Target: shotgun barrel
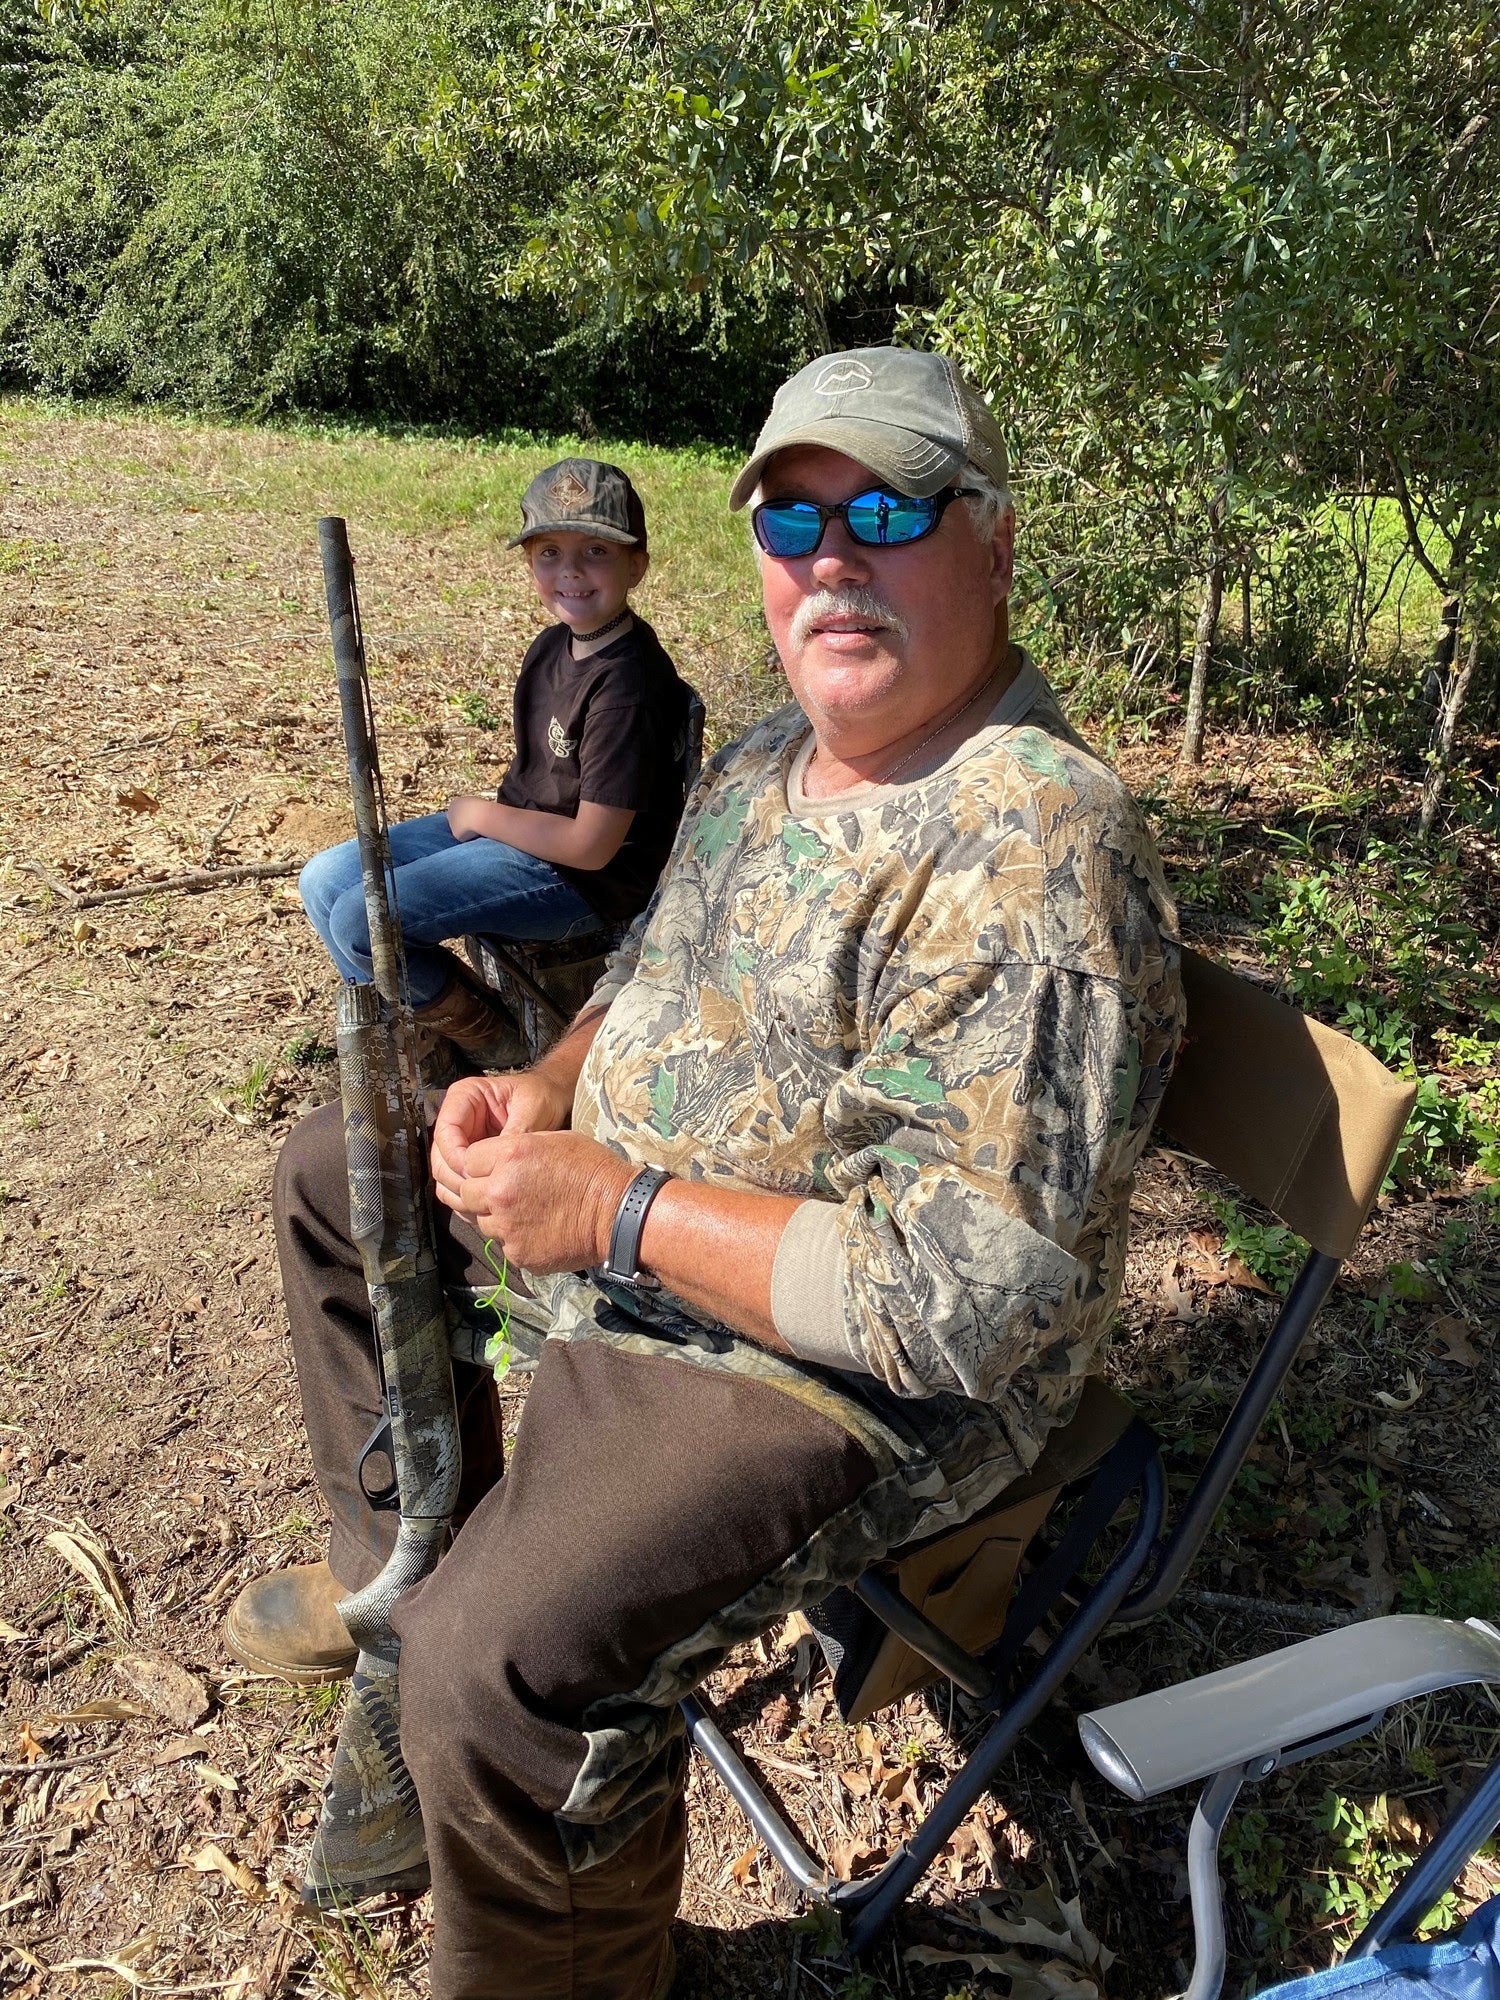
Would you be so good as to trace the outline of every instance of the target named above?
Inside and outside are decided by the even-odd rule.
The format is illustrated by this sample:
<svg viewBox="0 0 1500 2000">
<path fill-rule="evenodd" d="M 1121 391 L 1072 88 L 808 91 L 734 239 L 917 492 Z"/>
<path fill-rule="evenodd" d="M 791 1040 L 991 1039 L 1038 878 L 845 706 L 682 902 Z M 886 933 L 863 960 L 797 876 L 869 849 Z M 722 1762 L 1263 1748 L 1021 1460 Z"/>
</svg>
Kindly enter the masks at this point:
<svg viewBox="0 0 1500 2000">
<path fill-rule="evenodd" d="M 460 1452 L 450 1353 L 449 1317 L 439 1272 L 428 1175 L 426 1128 L 353 563 L 344 519 L 321 518 L 318 528 L 371 945 L 373 985 L 344 985 L 338 999 L 337 1030 L 353 1239 L 359 1248 L 370 1295 L 385 1409 L 384 1421 L 366 1449 L 388 1451 L 395 1475 L 389 1490 L 366 1497 L 400 1509 L 395 1547 L 378 1577 L 337 1606 L 368 1675 L 393 1673 L 400 1648 L 389 1619 L 395 1599 L 434 1568 L 445 1544 L 459 1486 Z"/>
</svg>

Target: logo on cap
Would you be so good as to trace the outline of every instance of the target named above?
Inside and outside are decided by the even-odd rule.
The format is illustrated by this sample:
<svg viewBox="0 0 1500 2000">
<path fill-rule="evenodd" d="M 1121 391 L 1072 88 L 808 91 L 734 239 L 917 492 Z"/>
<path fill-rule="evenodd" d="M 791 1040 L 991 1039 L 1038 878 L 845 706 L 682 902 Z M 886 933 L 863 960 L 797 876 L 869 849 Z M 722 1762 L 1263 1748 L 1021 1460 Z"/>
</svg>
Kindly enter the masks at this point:
<svg viewBox="0 0 1500 2000">
<path fill-rule="evenodd" d="M 858 361 L 838 361 L 830 364 L 823 369 L 813 385 L 813 393 L 828 396 L 843 395 L 867 389 L 873 385 L 873 374 L 867 365 Z"/>
<path fill-rule="evenodd" d="M 563 512 L 576 512 L 588 501 L 590 488 L 574 471 L 568 470 L 561 473 L 551 481 L 548 489 L 550 497 Z"/>
</svg>

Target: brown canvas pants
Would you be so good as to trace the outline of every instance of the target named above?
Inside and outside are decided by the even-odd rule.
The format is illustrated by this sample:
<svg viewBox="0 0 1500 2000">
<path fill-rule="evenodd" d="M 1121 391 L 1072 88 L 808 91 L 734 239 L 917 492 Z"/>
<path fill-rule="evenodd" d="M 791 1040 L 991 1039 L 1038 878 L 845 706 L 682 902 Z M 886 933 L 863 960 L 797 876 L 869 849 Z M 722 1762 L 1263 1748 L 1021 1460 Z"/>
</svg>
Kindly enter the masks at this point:
<svg viewBox="0 0 1500 2000">
<path fill-rule="evenodd" d="M 681 1740 L 671 1744 L 657 1799 L 607 1860 L 570 1869 L 554 1816 L 568 1799 L 588 1748 L 579 1720 L 593 1702 L 640 1688 L 654 1659 L 781 1564 L 868 1485 L 874 1468 L 863 1448 L 832 1420 L 757 1381 L 583 1340 L 545 1347 L 504 1477 L 494 1394 L 480 1370 L 457 1370 L 465 1460 L 462 1527 L 437 1572 L 400 1602 L 402 1746 L 421 1799 L 432 1869 L 435 1928 L 431 1978 L 434 2000 L 647 2000 L 680 1887 L 685 1838 Z M 365 1283 L 348 1232 L 346 1169 L 339 1109 L 331 1105 L 296 1127 L 278 1163 L 275 1208 L 289 1322 L 314 1465 L 333 1520 L 329 1562 L 351 1589 L 375 1575 L 391 1539 L 391 1517 L 371 1514 L 354 1479 L 355 1460 L 379 1413 L 378 1387 Z M 486 1283 L 477 1238 L 439 1209 L 444 1272 L 453 1282 Z"/>
</svg>

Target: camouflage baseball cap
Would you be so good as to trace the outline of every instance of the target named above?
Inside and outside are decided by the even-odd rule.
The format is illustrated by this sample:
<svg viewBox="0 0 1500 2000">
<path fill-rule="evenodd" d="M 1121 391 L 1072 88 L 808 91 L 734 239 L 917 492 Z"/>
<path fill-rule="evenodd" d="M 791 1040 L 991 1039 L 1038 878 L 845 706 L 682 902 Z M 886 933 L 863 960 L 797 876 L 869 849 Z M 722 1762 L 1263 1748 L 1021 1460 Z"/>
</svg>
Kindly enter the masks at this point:
<svg viewBox="0 0 1500 2000">
<path fill-rule="evenodd" d="M 610 541 L 646 547 L 647 537 L 643 505 L 631 481 L 620 467 L 604 462 L 574 457 L 547 467 L 533 479 L 522 497 L 522 529 L 506 546 L 514 547 L 539 534 L 560 531 L 593 534 Z"/>
<path fill-rule="evenodd" d="M 781 387 L 750 458 L 735 480 L 729 502 L 732 511 L 744 507 L 754 494 L 767 461 L 776 452 L 799 444 L 824 446 L 843 453 L 911 497 L 928 497 L 944 488 L 971 463 L 1003 489 L 1008 486 L 1008 459 L 1004 439 L 987 405 L 947 356 L 896 347 L 872 347 L 825 355 L 811 362 Z"/>
</svg>

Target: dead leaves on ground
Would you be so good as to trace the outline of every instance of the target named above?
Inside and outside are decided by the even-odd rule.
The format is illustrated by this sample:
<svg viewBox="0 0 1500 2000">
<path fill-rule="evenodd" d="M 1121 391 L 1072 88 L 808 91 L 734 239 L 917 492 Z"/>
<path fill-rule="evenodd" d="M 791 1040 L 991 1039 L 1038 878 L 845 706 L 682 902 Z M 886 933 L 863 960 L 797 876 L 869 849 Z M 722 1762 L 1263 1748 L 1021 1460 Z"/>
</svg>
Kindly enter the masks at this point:
<svg viewBox="0 0 1500 2000">
<path fill-rule="evenodd" d="M 1354 1553 L 1346 1552 L 1310 1571 L 1308 1580 L 1331 1589 L 1351 1603 L 1362 1618 L 1383 1616 L 1392 1609 L 1396 1596 L 1397 1582 L 1391 1563 L 1390 1551 L 1385 1529 L 1378 1519 L 1367 1528 L 1356 1551 L 1362 1561 L 1362 1567 L 1356 1564 Z"/>
<path fill-rule="evenodd" d="M 141 1704 L 115 1696 L 101 1696 L 89 1700 L 63 1711 L 47 1712 L 44 1718 L 47 1723 L 58 1726 L 89 1722 L 133 1720 L 149 1712 Z"/>
<path fill-rule="evenodd" d="M 263 1901 L 267 1894 L 265 1882 L 248 1865 L 232 1858 L 216 1843 L 208 1842 L 192 1854 L 183 1853 L 182 1863 L 199 1874 L 218 1874 L 240 1893 L 253 1901 Z"/>
<path fill-rule="evenodd" d="M 1212 1290 L 1228 1286 L 1274 1296 L 1274 1289 L 1245 1263 L 1238 1253 L 1225 1250 L 1222 1238 L 1208 1229 L 1192 1229 L 1184 1246 L 1163 1270 L 1161 1286 L 1163 1296 L 1179 1321 L 1194 1321 L 1205 1317 L 1206 1308 L 1191 1286 Z"/>
<path fill-rule="evenodd" d="M 999 1898 L 981 1898 L 971 1912 L 981 1931 L 1001 1944 L 1033 1948 L 1048 1955 L 1036 1959 L 1016 1950 L 944 1949 L 932 1946 L 913 1946 L 904 1953 L 906 1963 L 924 1966 L 961 1965 L 972 1971 L 1004 1975 L 1010 1982 L 1010 2000 L 1098 2000 L 1099 1982 L 1114 1962 L 1115 1957 L 1084 1922 L 1080 1897 L 1063 1901 L 1051 1880 L 1045 1887 Z"/>
<path fill-rule="evenodd" d="M 1467 1323 L 1455 1315 L 1445 1314 L 1435 1318 L 1426 1329 L 1427 1343 L 1440 1359 L 1456 1363 L 1464 1368 L 1477 1368 L 1484 1364 L 1485 1358 L 1473 1343 Z"/>
<path fill-rule="evenodd" d="M 160 810 L 161 802 L 159 798 L 139 787 L 133 785 L 115 792 L 115 802 L 132 813 L 143 814 L 154 813 Z"/>
<path fill-rule="evenodd" d="M 113 1797 L 107 1778 L 100 1777 L 87 1785 L 76 1795 L 60 1805 L 60 1810 L 73 1819 L 80 1828 L 91 1827 L 97 1822 L 102 1806 L 112 1801 Z"/>
<path fill-rule="evenodd" d="M 20 1758 L 31 1765 L 47 1757 L 48 1749 L 45 1741 L 36 1736 L 31 1727 L 29 1721 L 23 1721 L 19 1734 L 17 1747 Z"/>
<path fill-rule="evenodd" d="M 80 1575 L 93 1593 L 110 1623 L 122 1632 L 130 1625 L 132 1616 L 125 1588 L 102 1542 L 76 1517 L 67 1528 L 56 1529 L 44 1536 L 44 1544 Z"/>
</svg>

